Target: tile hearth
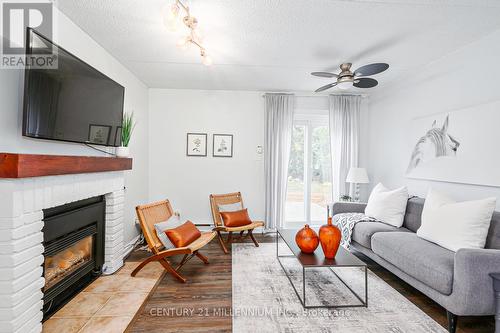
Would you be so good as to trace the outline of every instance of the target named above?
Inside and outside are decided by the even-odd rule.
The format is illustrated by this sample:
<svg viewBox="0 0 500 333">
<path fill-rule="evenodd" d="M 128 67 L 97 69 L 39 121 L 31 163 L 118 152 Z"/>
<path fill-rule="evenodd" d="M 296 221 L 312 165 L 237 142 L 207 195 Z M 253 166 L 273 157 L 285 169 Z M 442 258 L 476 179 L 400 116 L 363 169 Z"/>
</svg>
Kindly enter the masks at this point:
<svg viewBox="0 0 500 333">
<path fill-rule="evenodd" d="M 43 324 L 43 332 L 79 333 L 96 332 L 106 333 L 123 332 L 127 327 L 165 271 L 159 263 L 150 263 L 134 277 L 129 275 L 139 262 L 128 261 L 119 271 L 112 275 L 100 277 L 87 287 Z"/>
</svg>

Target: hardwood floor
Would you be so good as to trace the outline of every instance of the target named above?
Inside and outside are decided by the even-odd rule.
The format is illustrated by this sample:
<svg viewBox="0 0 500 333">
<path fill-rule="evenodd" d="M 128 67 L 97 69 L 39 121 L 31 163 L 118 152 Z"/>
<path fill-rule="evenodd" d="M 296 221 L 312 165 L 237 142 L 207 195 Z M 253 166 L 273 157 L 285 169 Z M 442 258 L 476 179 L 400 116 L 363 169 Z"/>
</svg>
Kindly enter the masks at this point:
<svg viewBox="0 0 500 333">
<path fill-rule="evenodd" d="M 170 275 L 166 275 L 145 303 L 139 313 L 126 332 L 232 332 L 232 324 L 230 314 L 232 303 L 232 297 L 231 254 L 224 255 L 216 238 L 211 243 L 204 247 L 202 253 L 209 258 L 210 264 L 206 265 L 196 258 L 182 268 L 182 273 L 188 280 L 183 284 L 174 280 Z M 135 255 L 144 255 L 144 253 Z"/>
<path fill-rule="evenodd" d="M 158 285 L 156 290 L 152 292 L 128 328 L 127 332 L 232 332 L 231 309 L 232 302 L 231 267 L 231 254 L 226 255 L 222 252 L 216 238 L 203 249 L 203 253 L 208 256 L 211 264 L 205 265 L 197 259 L 183 267 L 182 274 L 189 279 L 185 284 L 177 283 L 170 275 L 166 275 Z M 370 270 L 389 284 L 445 328 L 447 327 L 446 311 L 440 306 L 414 288 L 407 284 L 379 265 L 365 256 L 360 255 L 361 259 L 367 263 Z M 460 317 L 458 326 L 457 333 L 494 333 L 494 317 Z M 265 235 L 255 234 L 257 240 L 262 243 L 275 241 L 275 235 Z M 136 250 L 128 260 L 136 260 L 148 256 L 147 252 Z M 245 242 L 252 242 L 249 238 Z"/>
</svg>

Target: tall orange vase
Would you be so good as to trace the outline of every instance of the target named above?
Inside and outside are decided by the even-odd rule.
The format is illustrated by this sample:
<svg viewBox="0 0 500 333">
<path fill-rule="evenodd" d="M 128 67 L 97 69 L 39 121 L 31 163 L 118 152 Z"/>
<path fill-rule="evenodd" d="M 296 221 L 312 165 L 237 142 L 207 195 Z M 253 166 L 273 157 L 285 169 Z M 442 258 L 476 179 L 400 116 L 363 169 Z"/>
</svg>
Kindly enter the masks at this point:
<svg viewBox="0 0 500 333">
<path fill-rule="evenodd" d="M 327 225 L 323 225 L 319 231 L 319 237 L 322 249 L 324 253 L 325 258 L 334 259 L 338 250 L 341 240 L 341 230 L 332 224 L 332 218 L 328 216 L 328 221 Z"/>
</svg>

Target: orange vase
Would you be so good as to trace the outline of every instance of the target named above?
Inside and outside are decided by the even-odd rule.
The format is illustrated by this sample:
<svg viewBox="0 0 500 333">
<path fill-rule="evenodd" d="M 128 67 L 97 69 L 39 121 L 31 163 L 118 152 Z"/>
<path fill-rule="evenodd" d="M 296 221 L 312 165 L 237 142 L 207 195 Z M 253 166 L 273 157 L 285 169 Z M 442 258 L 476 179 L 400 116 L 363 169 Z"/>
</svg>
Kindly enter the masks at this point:
<svg viewBox="0 0 500 333">
<path fill-rule="evenodd" d="M 295 240 L 302 252 L 309 254 L 313 253 L 319 245 L 319 240 L 318 236 L 315 231 L 306 224 L 303 228 L 298 231 L 296 235 Z"/>
<path fill-rule="evenodd" d="M 322 226 L 319 231 L 319 236 L 321 244 L 322 249 L 324 253 L 325 258 L 334 259 L 339 247 L 341 240 L 341 231 L 337 227 L 332 224 L 332 218 L 328 216 L 328 221 L 327 225 Z"/>
</svg>

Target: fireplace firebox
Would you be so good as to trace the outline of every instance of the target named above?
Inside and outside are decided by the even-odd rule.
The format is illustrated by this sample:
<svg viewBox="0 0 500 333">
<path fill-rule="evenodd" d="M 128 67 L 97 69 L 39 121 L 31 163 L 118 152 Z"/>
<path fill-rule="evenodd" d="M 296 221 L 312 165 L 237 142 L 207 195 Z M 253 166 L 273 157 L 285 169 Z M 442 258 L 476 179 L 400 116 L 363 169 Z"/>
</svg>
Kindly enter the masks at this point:
<svg viewBox="0 0 500 333">
<path fill-rule="evenodd" d="M 44 262 L 43 267 L 45 282 L 43 289 L 44 296 L 43 301 L 44 320 L 48 318 L 68 301 L 102 273 L 102 268 L 104 261 L 104 241 L 105 201 L 103 196 L 100 196 L 44 210 Z"/>
</svg>

